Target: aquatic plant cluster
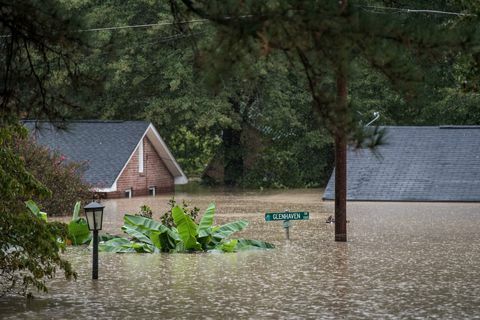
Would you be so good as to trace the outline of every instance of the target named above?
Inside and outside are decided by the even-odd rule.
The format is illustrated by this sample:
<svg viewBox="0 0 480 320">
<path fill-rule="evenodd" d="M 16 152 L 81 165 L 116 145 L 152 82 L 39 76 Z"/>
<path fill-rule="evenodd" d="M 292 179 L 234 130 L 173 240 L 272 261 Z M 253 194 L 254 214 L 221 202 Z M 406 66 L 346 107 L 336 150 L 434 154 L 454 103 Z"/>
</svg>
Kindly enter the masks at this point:
<svg viewBox="0 0 480 320">
<path fill-rule="evenodd" d="M 225 252 L 233 252 L 252 249 L 273 249 L 274 245 L 263 241 L 247 239 L 231 239 L 231 235 L 242 230 L 247 227 L 248 221 L 239 220 L 218 226 L 213 226 L 216 204 L 209 205 L 198 224 L 192 219 L 192 213 L 185 210 L 186 206 L 173 205 L 170 212 L 173 223 L 166 225 L 142 214 L 125 214 L 124 219 L 123 232 L 127 234 L 129 238 L 104 234 L 100 236 L 99 250 L 106 252 L 127 253 L 192 252 L 212 251 Z M 80 205 L 79 201 L 75 206 L 73 217 L 68 226 L 70 244 L 75 245 L 89 244 L 91 240 L 91 235 L 85 219 L 79 216 Z"/>
<path fill-rule="evenodd" d="M 137 252 L 144 253 L 177 252 L 212 251 L 227 252 L 233 252 L 252 249 L 270 249 L 275 247 L 272 244 L 258 240 L 242 239 L 231 239 L 230 236 L 234 233 L 242 230 L 248 225 L 247 221 L 241 220 L 235 221 L 219 226 L 214 226 L 213 223 L 215 211 L 215 204 L 211 203 L 208 207 L 200 220 L 198 225 L 181 207 L 177 205 L 172 208 L 172 215 L 174 222 L 174 226 L 168 227 L 161 223 L 152 219 L 136 215 L 125 215 L 122 229 L 130 238 L 117 237 L 101 243 L 99 249 L 106 252 Z"/>
</svg>

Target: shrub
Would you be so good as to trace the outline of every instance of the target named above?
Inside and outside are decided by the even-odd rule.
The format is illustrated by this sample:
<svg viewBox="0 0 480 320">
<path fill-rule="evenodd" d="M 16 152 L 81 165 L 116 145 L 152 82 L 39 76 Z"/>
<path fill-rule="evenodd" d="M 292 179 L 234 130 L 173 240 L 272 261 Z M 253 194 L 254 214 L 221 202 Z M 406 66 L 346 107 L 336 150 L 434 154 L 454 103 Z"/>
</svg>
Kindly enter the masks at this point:
<svg viewBox="0 0 480 320">
<path fill-rule="evenodd" d="M 215 210 L 215 206 L 212 202 L 206 210 L 198 224 L 181 208 L 176 204 L 171 211 L 174 222 L 174 226 L 168 227 L 154 220 L 136 215 L 125 215 L 122 230 L 131 237 L 130 238 L 116 237 L 101 243 L 99 249 L 106 252 L 129 253 L 150 253 L 169 252 L 173 253 L 186 252 L 216 251 L 219 252 L 232 252 L 255 249 L 272 249 L 275 245 L 263 241 L 246 239 L 231 239 L 230 236 L 236 232 L 242 231 L 249 223 L 243 220 L 238 220 L 219 226 L 213 225 Z"/>
<path fill-rule="evenodd" d="M 150 207 L 146 205 L 142 205 L 140 208 L 140 212 L 136 215 L 138 215 L 142 217 L 149 218 L 151 219 L 153 213 Z"/>
<path fill-rule="evenodd" d="M 35 196 L 33 199 L 39 206 L 43 210 L 54 216 L 70 214 L 72 208 L 78 200 L 88 200 L 91 196 L 90 185 L 83 181 L 82 177 L 85 170 L 85 163 L 80 163 L 71 161 L 64 156 L 47 148 L 34 143 L 33 139 L 25 138 L 17 138 L 16 147 L 16 152 L 20 158 L 24 161 L 26 169 L 40 182 L 52 192 L 52 197 L 41 199 Z M 30 199 L 23 199 L 24 201 Z"/>
<path fill-rule="evenodd" d="M 169 228 L 173 227 L 175 225 L 174 220 L 172 213 L 173 208 L 178 205 L 174 198 L 171 198 L 168 202 L 170 209 L 163 214 L 160 220 L 162 224 Z M 198 213 L 200 209 L 196 207 L 190 208 L 189 207 L 188 203 L 184 200 L 183 199 L 181 208 L 183 212 L 189 216 L 193 221 L 195 221 L 198 215 Z"/>
<path fill-rule="evenodd" d="M 19 125 L 15 126 L 0 127 L 0 195 L 0 256 L 0 296 L 10 293 L 28 294 L 31 286 L 41 291 L 46 291 L 45 279 L 51 278 L 59 271 L 63 271 L 67 279 L 75 277 L 70 264 L 61 257 L 60 253 L 63 247 L 63 242 L 57 239 L 65 240 L 67 234 L 66 225 L 58 222 L 49 223 L 45 221 L 43 214 L 38 210 L 38 214 L 31 214 L 21 199 L 25 197 L 33 197 L 40 198 L 49 196 L 50 192 L 35 179 L 26 169 L 24 163 L 15 152 L 16 145 L 13 136 L 26 136 L 26 130 Z"/>
</svg>

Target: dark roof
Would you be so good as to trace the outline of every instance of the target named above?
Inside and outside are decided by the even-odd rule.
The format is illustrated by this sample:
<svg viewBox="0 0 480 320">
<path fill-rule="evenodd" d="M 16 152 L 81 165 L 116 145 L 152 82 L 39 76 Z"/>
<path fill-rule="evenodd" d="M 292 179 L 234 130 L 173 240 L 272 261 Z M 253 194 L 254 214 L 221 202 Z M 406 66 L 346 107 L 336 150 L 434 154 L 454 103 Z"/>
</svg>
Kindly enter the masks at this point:
<svg viewBox="0 0 480 320">
<path fill-rule="evenodd" d="M 443 126 L 441 127 L 386 127 L 385 144 L 377 148 L 378 156 L 368 150 L 357 150 L 349 149 L 347 155 L 347 200 L 386 201 L 480 201 L 480 126 Z M 324 199 L 334 200 L 334 174 L 333 172 L 324 194 Z"/>
<path fill-rule="evenodd" d="M 58 130 L 51 124 L 47 122 L 37 122 L 38 130 L 33 130 L 35 126 L 35 121 L 24 121 L 24 124 L 33 135 L 37 142 L 54 150 L 59 152 L 69 160 L 80 162 L 87 161 L 88 166 L 85 175 L 86 181 L 97 187 L 103 188 L 107 188 L 111 186 L 121 171 L 149 126 L 149 122 L 139 121 L 73 121 L 68 123 L 66 130 Z"/>
</svg>

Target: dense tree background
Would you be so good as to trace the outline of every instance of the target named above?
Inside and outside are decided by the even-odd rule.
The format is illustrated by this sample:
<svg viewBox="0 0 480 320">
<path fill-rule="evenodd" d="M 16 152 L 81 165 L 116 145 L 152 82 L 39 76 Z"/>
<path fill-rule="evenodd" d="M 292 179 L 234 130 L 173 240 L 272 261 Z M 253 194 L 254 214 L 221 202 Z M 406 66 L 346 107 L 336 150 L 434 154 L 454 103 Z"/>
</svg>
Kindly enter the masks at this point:
<svg viewBox="0 0 480 320">
<path fill-rule="evenodd" d="M 79 69 L 88 75 L 88 84 L 68 97 L 84 111 L 75 114 L 76 118 L 135 119 L 152 121 L 158 129 L 189 176 L 201 176 L 208 164 L 216 158 L 221 158 L 226 184 L 259 187 L 275 187 L 324 186 L 332 166 L 332 142 L 326 131 L 317 130 L 320 124 L 311 107 L 312 102 L 305 79 L 293 71 L 300 68 L 284 54 L 272 52 L 268 46 L 252 51 L 253 44 L 248 42 L 236 44 L 236 52 L 228 51 L 232 46 L 211 24 L 192 15 L 179 17 L 191 23 L 172 24 L 171 3 L 158 1 L 83 1 L 66 2 L 70 10 L 84 18 L 86 29 L 152 24 L 158 25 L 148 27 L 95 30 L 81 33 L 88 38 L 89 52 L 82 57 Z M 479 99 L 474 70 L 475 60 L 445 51 L 445 53 L 422 57 L 426 74 L 413 88 L 405 87 L 399 88 L 381 72 L 369 68 L 370 61 L 357 59 L 351 68 L 349 83 L 349 93 L 354 121 L 365 124 L 373 118 L 373 111 L 382 114 L 376 125 L 412 125 L 479 124 Z M 457 1 L 421 2 L 403 1 L 359 1 L 365 10 L 383 15 L 394 14 L 402 16 L 405 22 L 420 24 L 422 19 L 447 24 L 450 16 L 383 11 L 377 7 L 388 6 L 398 8 L 425 8 L 459 12 L 469 7 Z M 265 146 L 252 164 L 244 166 L 241 160 L 253 152 L 241 136 L 247 127 L 258 132 Z M 250 67 L 232 67 L 231 61 L 242 62 Z M 228 74 L 219 80 L 214 74 Z"/>
<path fill-rule="evenodd" d="M 19 121 L 22 116 L 60 121 L 73 112 L 78 112 L 66 99 L 67 94 L 76 80 L 75 62 L 70 58 L 80 47 L 80 39 L 73 30 L 78 30 L 79 22 L 56 1 L 19 0 L 0 2 L 0 195 L 0 296 L 14 292 L 26 295 L 32 287 L 41 290 L 46 290 L 45 279 L 54 277 L 57 271 L 62 271 L 68 279 L 75 276 L 70 264 L 60 255 L 67 232 L 66 225 L 57 222 L 49 223 L 35 216 L 27 210 L 22 200 L 34 197 L 44 199 L 51 196 L 51 191 L 40 182 L 28 169 L 24 158 L 19 155 L 16 148 L 17 138 L 27 138 L 26 130 Z"/>
<path fill-rule="evenodd" d="M 479 61 L 477 24 L 480 5 L 467 0 L 415 1 L 388 0 L 380 1 L 281 1 L 271 2 L 249 1 L 196 1 L 220 17 L 212 23 L 200 18 L 175 1 L 15 0 L 0 3 L 0 224 L 0 295 L 17 288 L 23 294 L 30 285 L 45 290 L 44 279 L 53 276 L 58 267 L 69 277 L 74 275 L 68 262 L 60 257 L 61 244 L 56 240 L 65 236 L 65 228 L 60 224 L 49 224 L 28 213 L 20 199 L 49 197 L 52 193 L 28 170 L 25 160 L 15 151 L 15 137 L 25 137 L 26 133 L 19 122 L 21 118 L 47 119 L 54 121 L 69 119 L 115 119 L 152 121 L 158 129 L 189 176 L 200 176 L 208 165 L 218 159 L 223 172 L 222 183 L 241 186 L 272 187 L 324 186 L 332 166 L 332 124 L 336 113 L 319 115 L 312 110 L 316 102 L 308 79 L 302 71 L 306 61 L 293 59 L 291 47 L 278 47 L 285 30 L 302 35 L 286 39 L 299 47 L 302 55 L 318 54 L 314 72 L 321 72 L 318 95 L 330 94 L 335 85 L 335 52 L 349 52 L 339 60 L 348 61 L 348 125 L 362 128 L 377 110 L 381 115 L 377 125 L 407 125 L 480 124 L 479 83 Z M 359 16 L 373 30 L 390 37 L 383 40 L 398 42 L 397 52 L 390 46 L 383 48 L 375 31 L 363 40 L 355 39 L 355 19 Z M 319 20 L 328 31 L 353 37 L 346 40 L 330 34 L 324 46 L 308 52 L 310 41 L 321 33 Z M 438 14 L 432 11 L 403 11 L 402 8 L 429 9 L 467 14 Z M 238 28 L 218 28 L 225 23 L 238 23 Z M 348 4 L 348 12 L 342 17 L 342 3 Z M 408 48 L 408 55 L 402 56 L 400 48 Z M 320 14 L 323 10 L 330 15 L 326 19 Z M 337 51 L 339 43 L 347 46 Z"/>
</svg>

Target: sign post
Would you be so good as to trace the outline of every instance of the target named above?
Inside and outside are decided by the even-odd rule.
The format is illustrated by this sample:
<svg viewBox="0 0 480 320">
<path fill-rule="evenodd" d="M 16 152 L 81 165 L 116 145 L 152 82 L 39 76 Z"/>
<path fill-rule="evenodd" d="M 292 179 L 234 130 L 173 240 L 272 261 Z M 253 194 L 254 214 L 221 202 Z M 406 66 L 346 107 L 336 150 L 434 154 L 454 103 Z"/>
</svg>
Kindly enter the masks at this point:
<svg viewBox="0 0 480 320">
<path fill-rule="evenodd" d="M 286 239 L 289 240 L 289 230 L 292 225 L 292 220 L 309 220 L 309 212 L 289 212 L 289 210 L 285 210 L 285 212 L 267 212 L 265 215 L 265 221 L 269 222 L 270 221 L 283 221 L 283 227 L 285 228 L 286 232 Z"/>
</svg>

